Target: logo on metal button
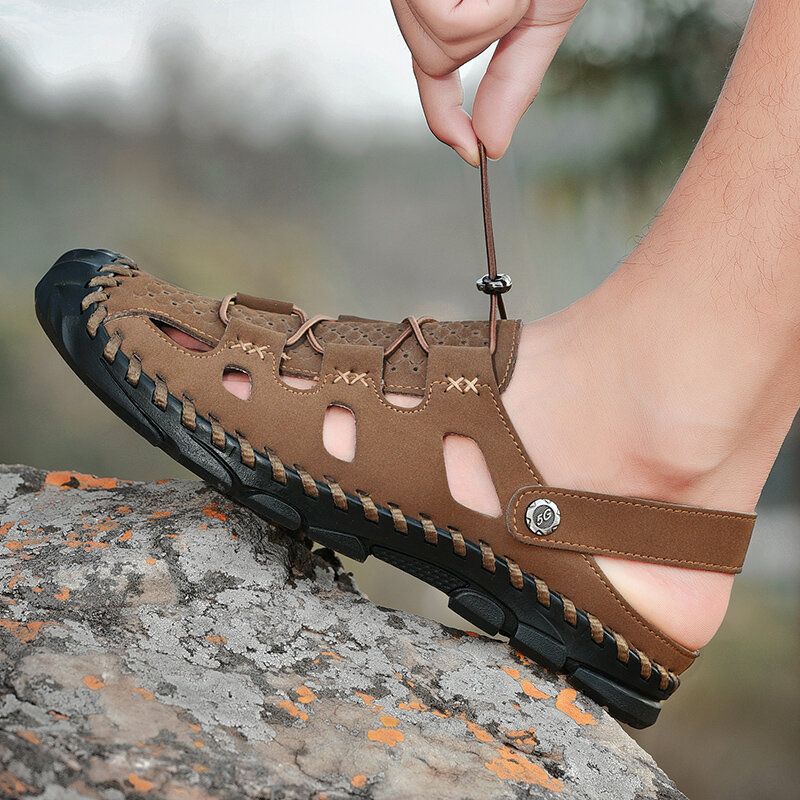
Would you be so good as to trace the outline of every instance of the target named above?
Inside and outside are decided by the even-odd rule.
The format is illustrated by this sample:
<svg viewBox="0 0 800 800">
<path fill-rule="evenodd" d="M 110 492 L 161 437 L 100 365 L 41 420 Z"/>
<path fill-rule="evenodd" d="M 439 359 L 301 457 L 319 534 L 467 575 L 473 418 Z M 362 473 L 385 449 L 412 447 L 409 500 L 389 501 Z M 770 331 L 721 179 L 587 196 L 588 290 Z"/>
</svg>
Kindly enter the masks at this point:
<svg viewBox="0 0 800 800">
<path fill-rule="evenodd" d="M 541 498 L 534 501 L 528 505 L 525 514 L 525 521 L 530 531 L 539 536 L 543 536 L 553 533 L 558 527 L 561 520 L 559 508 L 555 503 L 547 499 Z"/>
</svg>

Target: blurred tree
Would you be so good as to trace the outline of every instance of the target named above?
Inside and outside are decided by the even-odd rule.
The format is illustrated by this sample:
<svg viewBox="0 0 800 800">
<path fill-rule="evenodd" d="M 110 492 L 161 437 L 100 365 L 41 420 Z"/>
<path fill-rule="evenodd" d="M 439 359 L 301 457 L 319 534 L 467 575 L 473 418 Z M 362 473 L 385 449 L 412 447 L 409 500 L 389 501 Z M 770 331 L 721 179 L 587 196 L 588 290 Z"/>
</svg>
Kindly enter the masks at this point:
<svg viewBox="0 0 800 800">
<path fill-rule="evenodd" d="M 597 170 L 605 174 L 616 173 L 640 183 L 647 180 L 660 163 L 686 157 L 705 124 L 716 100 L 741 34 L 744 20 L 741 3 L 714 4 L 700 0 L 606 0 L 601 4 L 589 4 L 557 57 L 546 85 L 546 96 L 554 103 L 574 103 L 576 98 L 591 95 L 594 104 L 600 108 L 620 93 L 637 104 L 638 127 L 634 136 L 621 136 L 601 164 L 595 162 Z M 585 176 L 586 163 L 580 163 Z"/>
</svg>

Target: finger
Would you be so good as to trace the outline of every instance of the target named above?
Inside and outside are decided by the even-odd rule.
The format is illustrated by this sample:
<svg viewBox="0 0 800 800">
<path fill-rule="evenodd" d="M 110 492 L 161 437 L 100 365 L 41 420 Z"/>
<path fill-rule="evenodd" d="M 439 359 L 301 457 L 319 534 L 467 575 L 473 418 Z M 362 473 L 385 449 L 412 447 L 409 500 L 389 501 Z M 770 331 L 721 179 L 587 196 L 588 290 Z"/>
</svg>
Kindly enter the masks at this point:
<svg viewBox="0 0 800 800">
<path fill-rule="evenodd" d="M 477 40 L 486 40 L 486 45 L 499 38 L 513 28 L 529 8 L 530 0 L 467 0 L 407 0 L 409 6 L 417 19 L 425 28 L 430 35 L 442 43 L 454 45 Z"/>
<path fill-rule="evenodd" d="M 483 0 L 464 0 L 460 3 L 450 0 L 392 0 L 392 7 L 401 32 L 414 59 L 428 75 L 435 76 L 445 75 L 455 70 L 482 52 L 514 27 L 528 8 L 531 0 L 493 0 L 492 4 Z"/>
<path fill-rule="evenodd" d="M 443 76 L 430 76 L 414 61 L 414 74 L 417 81 L 423 111 L 430 130 L 439 140 L 450 146 L 468 163 L 474 166 L 478 166 L 478 142 L 469 116 L 463 109 L 463 91 L 460 77 L 457 71 Z"/>
<path fill-rule="evenodd" d="M 538 93 L 544 76 L 583 3 L 579 3 L 571 14 L 548 24 L 542 24 L 526 17 L 500 41 L 478 89 L 473 107 L 473 128 L 478 139 L 483 142 L 490 158 L 500 158 L 506 152 L 518 123 Z"/>
<path fill-rule="evenodd" d="M 445 75 L 461 66 L 443 51 L 440 44 L 433 39 L 410 5 L 406 0 L 391 0 L 392 6 L 398 26 L 415 63 L 422 66 L 423 70 L 430 75 Z"/>
</svg>

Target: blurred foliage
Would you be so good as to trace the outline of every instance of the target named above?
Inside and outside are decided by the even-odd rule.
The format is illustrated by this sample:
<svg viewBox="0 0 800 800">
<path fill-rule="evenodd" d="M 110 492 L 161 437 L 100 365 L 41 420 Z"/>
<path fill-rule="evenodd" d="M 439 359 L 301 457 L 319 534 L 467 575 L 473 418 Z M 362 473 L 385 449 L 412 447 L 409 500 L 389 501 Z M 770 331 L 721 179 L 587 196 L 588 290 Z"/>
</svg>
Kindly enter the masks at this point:
<svg viewBox="0 0 800 800">
<path fill-rule="evenodd" d="M 718 5 L 702 0 L 607 0 L 600 4 L 590 4 L 559 54 L 549 79 L 548 89 L 550 97 L 570 104 L 579 95 L 590 95 L 596 104 L 620 94 L 636 103 L 640 125 L 635 136 L 619 138 L 616 150 L 598 167 L 605 173 L 613 170 L 638 181 L 647 181 L 656 165 L 687 153 L 703 128 L 719 93 L 731 59 L 742 33 L 741 14 L 721 13 Z"/>
</svg>

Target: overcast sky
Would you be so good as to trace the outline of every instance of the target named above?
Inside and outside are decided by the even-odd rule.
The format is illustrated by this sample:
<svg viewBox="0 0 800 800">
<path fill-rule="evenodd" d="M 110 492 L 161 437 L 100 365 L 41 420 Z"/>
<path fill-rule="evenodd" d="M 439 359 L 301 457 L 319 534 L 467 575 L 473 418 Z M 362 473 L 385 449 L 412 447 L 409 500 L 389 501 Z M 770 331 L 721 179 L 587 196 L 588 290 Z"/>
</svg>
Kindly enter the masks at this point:
<svg viewBox="0 0 800 800">
<path fill-rule="evenodd" d="M 256 82 L 277 63 L 290 64 L 322 113 L 334 119 L 364 115 L 404 119 L 418 124 L 421 117 L 407 51 L 395 24 L 388 0 L 152 0 L 0 0 L 0 44 L 11 51 L 14 62 L 21 64 L 36 87 L 52 94 L 89 82 L 105 81 L 132 88 L 147 74 L 148 42 L 154 34 L 179 24 L 196 30 L 226 76 Z"/>
</svg>

